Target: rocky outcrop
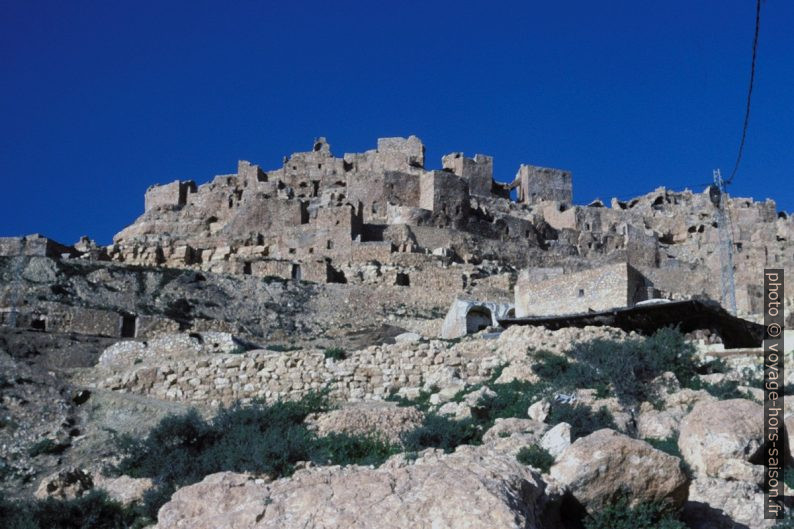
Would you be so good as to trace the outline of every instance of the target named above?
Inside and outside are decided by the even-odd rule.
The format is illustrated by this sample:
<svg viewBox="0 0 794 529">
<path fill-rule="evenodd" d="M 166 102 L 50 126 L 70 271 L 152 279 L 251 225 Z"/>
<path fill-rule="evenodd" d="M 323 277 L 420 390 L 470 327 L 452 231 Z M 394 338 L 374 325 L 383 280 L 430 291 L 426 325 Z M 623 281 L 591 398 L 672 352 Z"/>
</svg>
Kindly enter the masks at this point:
<svg viewBox="0 0 794 529">
<path fill-rule="evenodd" d="M 179 490 L 159 512 L 157 529 L 214 529 L 218 527 L 241 529 L 337 528 L 342 529 L 402 529 L 412 527 L 487 529 L 501 528 L 530 529 L 556 529 L 555 504 L 545 494 L 546 486 L 529 468 L 517 462 L 513 455 L 499 454 L 486 448 L 463 447 L 449 456 L 430 450 L 412 463 L 402 456 L 395 456 L 378 469 L 357 466 L 308 468 L 297 472 L 291 477 L 271 482 L 242 474 L 224 473 L 208 476 L 201 482 Z"/>
<path fill-rule="evenodd" d="M 680 459 L 655 449 L 647 443 L 631 438 L 609 429 L 603 429 L 577 440 L 562 452 L 550 470 L 551 478 L 565 486 L 578 503 L 590 512 L 599 510 L 622 492 L 628 493 L 633 503 L 645 501 L 668 501 L 676 505 L 682 504 L 686 498 L 688 480 L 679 467 Z"/>
<path fill-rule="evenodd" d="M 681 454 L 697 475 L 712 477 L 734 477 L 735 467 L 741 466 L 757 457 L 763 446 L 763 406 L 742 398 L 730 400 L 698 403 L 682 421 L 678 442 Z"/>
</svg>

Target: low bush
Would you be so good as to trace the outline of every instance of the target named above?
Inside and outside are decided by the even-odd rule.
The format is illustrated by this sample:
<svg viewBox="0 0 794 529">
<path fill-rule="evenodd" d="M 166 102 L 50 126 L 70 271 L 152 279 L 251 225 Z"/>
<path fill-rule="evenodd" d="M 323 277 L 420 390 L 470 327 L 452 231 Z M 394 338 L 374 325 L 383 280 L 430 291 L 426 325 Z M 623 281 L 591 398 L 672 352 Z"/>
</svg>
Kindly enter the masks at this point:
<svg viewBox="0 0 794 529">
<path fill-rule="evenodd" d="M 354 436 L 346 434 L 332 433 L 317 439 L 313 452 L 313 462 L 317 464 L 333 464 L 344 465 L 353 464 L 378 466 L 391 456 L 399 452 L 399 448 L 376 436 Z"/>
<path fill-rule="evenodd" d="M 337 347 L 333 347 L 324 350 L 324 357 L 327 359 L 333 359 L 337 361 L 343 360 L 347 358 L 347 354 L 345 350 L 341 348 Z"/>
<path fill-rule="evenodd" d="M 541 447 L 536 445 L 533 445 L 521 448 L 517 454 L 516 458 L 520 463 L 531 466 L 540 470 L 544 473 L 547 473 L 554 462 L 554 457 L 547 451 Z"/>
<path fill-rule="evenodd" d="M 431 405 L 430 400 L 431 396 L 438 391 L 438 387 L 432 387 L 428 390 L 421 390 L 417 398 L 413 399 L 398 395 L 397 393 L 389 394 L 384 400 L 392 402 L 396 402 L 398 406 L 405 407 L 413 407 L 424 412 L 428 411 Z"/>
<path fill-rule="evenodd" d="M 654 502 L 641 503 L 631 508 L 629 498 L 625 495 L 621 495 L 614 502 L 598 512 L 587 515 L 583 522 L 585 529 L 686 529 L 686 525 L 678 519 L 678 513 L 668 505 Z"/>
<path fill-rule="evenodd" d="M 673 372 L 681 385 L 688 386 L 704 371 L 711 371 L 725 367 L 718 364 L 700 366 L 696 358 L 694 346 L 684 340 L 683 335 L 678 330 L 666 328 L 658 331 L 651 337 L 618 341 L 599 339 L 575 344 L 569 355 L 571 359 L 543 351 L 535 353 L 537 360 L 532 369 L 544 380 L 553 384 L 558 391 L 573 391 L 586 388 L 597 389 L 599 397 L 607 396 L 611 387 L 616 397 L 625 405 L 636 405 L 644 401 L 652 401 L 656 396 L 648 383 L 666 371 Z"/>
<path fill-rule="evenodd" d="M 671 436 L 665 439 L 655 439 L 651 438 L 643 439 L 655 448 L 668 454 L 676 457 L 680 459 L 679 466 L 684 473 L 691 478 L 693 475 L 692 469 L 684 459 L 679 449 L 677 436 Z"/>
<path fill-rule="evenodd" d="M 605 407 L 601 407 L 599 410 L 595 411 L 584 405 L 578 405 L 560 402 L 554 402 L 551 406 L 546 422 L 553 425 L 563 422 L 570 424 L 572 441 L 590 434 L 606 427 L 617 431 L 617 427 L 611 414 Z"/>
<path fill-rule="evenodd" d="M 280 344 L 269 344 L 264 348 L 267 350 L 277 352 L 287 352 L 296 350 L 300 349 L 300 347 L 292 344 L 288 345 Z"/>
<path fill-rule="evenodd" d="M 528 418 L 527 411 L 532 404 L 550 393 L 550 386 L 544 383 L 532 383 L 525 381 L 515 380 L 508 383 L 500 384 L 492 384 L 488 387 L 496 394 L 492 396 L 484 396 L 478 403 L 480 409 L 478 416 L 486 429 L 491 426 L 497 418 Z"/>
<path fill-rule="evenodd" d="M 311 394 L 298 401 L 292 402 L 278 402 L 268 405 L 258 402 L 245 406 L 238 405 L 222 410 L 209 422 L 193 410 L 183 415 L 166 417 L 143 440 L 123 436 L 118 442 L 122 458 L 112 471 L 132 476 L 153 478 L 158 487 L 145 499 L 144 508 L 147 515 L 152 515 L 168 499 L 175 488 L 194 483 L 213 473 L 224 471 L 262 473 L 275 478 L 291 474 L 297 461 L 311 461 L 321 464 L 378 464 L 394 453 L 396 448 L 378 439 L 337 434 L 320 438 L 303 424 L 307 414 L 328 410 L 328 405 L 323 394 Z"/>
<path fill-rule="evenodd" d="M 76 499 L 68 500 L 49 499 L 30 501 L 10 501 L 0 498 L 0 525 L 5 529 L 126 529 L 139 526 L 136 522 L 137 514 L 131 510 L 123 508 L 119 503 L 111 500 L 102 491 L 93 491 Z"/>
<path fill-rule="evenodd" d="M 43 454 L 62 454 L 68 446 L 66 445 L 57 443 L 51 439 L 46 438 L 34 443 L 28 450 L 29 457 L 36 457 Z"/>
<path fill-rule="evenodd" d="M 427 448 L 439 448 L 449 453 L 462 444 L 480 444 L 483 431 L 474 419 L 455 420 L 438 414 L 427 414 L 421 426 L 403 435 L 401 439 L 406 451 L 418 452 Z"/>
<path fill-rule="evenodd" d="M 736 399 L 737 398 L 746 399 L 751 398 L 747 391 L 739 389 L 740 382 L 732 380 L 725 380 L 715 383 L 704 382 L 700 379 L 693 379 L 688 387 L 695 390 L 704 390 L 713 396 L 720 400 Z"/>
</svg>

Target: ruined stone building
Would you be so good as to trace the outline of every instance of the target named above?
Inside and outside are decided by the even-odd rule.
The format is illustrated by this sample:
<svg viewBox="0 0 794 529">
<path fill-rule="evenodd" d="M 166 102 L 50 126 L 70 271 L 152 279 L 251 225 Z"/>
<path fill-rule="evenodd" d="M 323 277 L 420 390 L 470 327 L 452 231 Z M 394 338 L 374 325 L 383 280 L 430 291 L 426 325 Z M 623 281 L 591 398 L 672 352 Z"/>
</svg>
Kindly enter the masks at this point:
<svg viewBox="0 0 794 529">
<path fill-rule="evenodd" d="M 0 239 L 0 255 L 39 255 L 104 259 L 121 264 L 186 268 L 233 275 L 374 286 L 406 290 L 410 295 L 446 309 L 455 298 L 481 288 L 494 303 L 512 302 L 516 293 L 516 316 L 550 312 L 578 312 L 634 303 L 651 297 L 720 299 L 718 231 L 709 192 L 657 190 L 625 202 L 613 199 L 608 206 L 598 199 L 587 205 L 573 205 L 571 172 L 521 164 L 512 183 L 495 182 L 491 156 L 452 153 L 442 157 L 440 169 L 428 168 L 423 143 L 413 136 L 406 138 L 380 138 L 374 150 L 335 157 L 324 137 L 313 142 L 311 150 L 286 156 L 282 166 L 269 171 L 247 161 L 238 162 L 236 173 L 218 176 L 201 185 L 189 179 L 150 187 L 144 195 L 144 214 L 116 235 L 112 245 L 102 248 L 85 239 L 69 248 L 40 237 Z M 794 221 L 784 212 L 777 212 L 774 202 L 731 197 L 726 201 L 734 242 L 737 301 L 740 314 L 759 313 L 762 282 L 758 272 L 765 267 L 789 267 L 794 261 Z M 112 318 L 105 325 L 129 330 L 125 321 Z M 67 315 L 50 319 L 67 322 Z"/>
</svg>

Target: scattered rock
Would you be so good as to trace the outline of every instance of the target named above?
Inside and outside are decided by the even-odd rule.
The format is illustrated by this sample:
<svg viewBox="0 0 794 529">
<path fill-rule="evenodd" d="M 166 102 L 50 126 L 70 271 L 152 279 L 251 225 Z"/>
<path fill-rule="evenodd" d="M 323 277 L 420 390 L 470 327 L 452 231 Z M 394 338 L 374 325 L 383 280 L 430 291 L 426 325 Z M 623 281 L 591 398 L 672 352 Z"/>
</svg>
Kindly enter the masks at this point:
<svg viewBox="0 0 794 529">
<path fill-rule="evenodd" d="M 562 421 L 545 433 L 540 441 L 540 446 L 548 452 L 556 459 L 567 447 L 571 445 L 571 425 Z"/>
<path fill-rule="evenodd" d="M 550 403 L 544 399 L 530 405 L 528 409 L 528 414 L 529 418 L 539 422 L 544 422 L 548 416 L 550 409 Z"/>
<path fill-rule="evenodd" d="M 395 343 L 407 343 L 420 341 L 422 337 L 418 334 L 413 332 L 407 332 L 398 335 L 394 337 Z"/>
<path fill-rule="evenodd" d="M 520 381 L 534 383 L 539 381 L 539 377 L 534 372 L 531 367 L 531 363 L 524 361 L 516 361 L 511 363 L 503 369 L 500 375 L 495 382 L 497 384 L 506 384 L 517 380 Z"/>
<path fill-rule="evenodd" d="M 361 402 L 347 405 L 334 410 L 307 418 L 307 422 L 315 427 L 320 435 L 331 433 L 345 433 L 353 435 L 368 435 L 375 434 L 392 443 L 399 443 L 401 435 L 421 425 L 423 418 L 422 412 L 412 407 L 402 407 L 390 402 Z"/>
<path fill-rule="evenodd" d="M 500 419 L 495 420 L 494 425 L 483 434 L 483 443 L 491 442 L 497 439 L 506 438 L 516 434 L 528 434 L 531 438 L 531 442 L 537 442 L 541 437 L 549 428 L 547 424 L 537 421 L 529 419 L 512 418 Z"/>
</svg>

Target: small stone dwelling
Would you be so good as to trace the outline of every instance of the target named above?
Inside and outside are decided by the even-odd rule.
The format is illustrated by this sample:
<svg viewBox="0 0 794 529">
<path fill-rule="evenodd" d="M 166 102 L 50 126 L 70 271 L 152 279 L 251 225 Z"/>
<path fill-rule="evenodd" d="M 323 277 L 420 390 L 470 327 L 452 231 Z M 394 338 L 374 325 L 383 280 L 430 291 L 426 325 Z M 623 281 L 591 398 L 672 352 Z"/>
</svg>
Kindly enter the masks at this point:
<svg viewBox="0 0 794 529">
<path fill-rule="evenodd" d="M 623 262 L 571 273 L 563 273 L 562 268 L 540 269 L 530 269 L 520 274 L 515 289 L 515 312 L 517 317 L 558 315 L 600 311 L 620 307 L 630 307 L 641 301 L 653 298 L 654 291 L 649 281 L 636 269 L 627 263 Z"/>
</svg>

